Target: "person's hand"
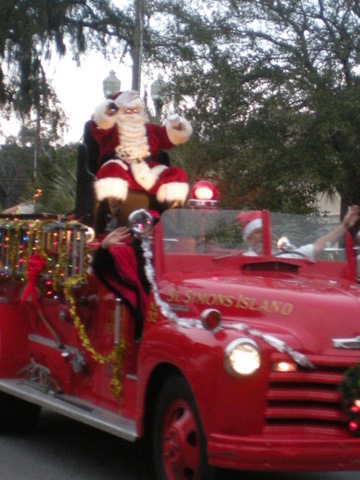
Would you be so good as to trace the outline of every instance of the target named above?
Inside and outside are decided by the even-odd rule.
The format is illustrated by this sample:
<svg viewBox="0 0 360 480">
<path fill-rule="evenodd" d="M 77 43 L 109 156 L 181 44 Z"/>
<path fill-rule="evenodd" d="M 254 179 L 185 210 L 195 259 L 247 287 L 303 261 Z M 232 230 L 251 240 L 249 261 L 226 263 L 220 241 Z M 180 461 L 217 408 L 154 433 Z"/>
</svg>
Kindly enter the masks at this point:
<svg viewBox="0 0 360 480">
<path fill-rule="evenodd" d="M 344 228 L 347 230 L 354 226 L 357 221 L 359 220 L 360 216 L 360 207 L 357 205 L 351 205 L 349 208 L 347 213 L 344 218 L 342 223 L 343 223 Z"/>
<path fill-rule="evenodd" d="M 180 118 L 178 114 L 173 114 L 168 117 L 169 123 L 172 129 L 181 130 L 182 127 L 181 124 Z"/>
<path fill-rule="evenodd" d="M 115 102 L 110 102 L 106 108 L 106 115 L 110 116 L 114 116 L 118 111 L 118 108 Z"/>
<path fill-rule="evenodd" d="M 101 243 L 101 247 L 105 249 L 113 245 L 119 245 L 124 244 L 124 240 L 129 238 L 130 236 L 130 232 L 128 228 L 129 227 L 120 227 L 115 230 L 111 232 L 103 239 Z"/>
</svg>

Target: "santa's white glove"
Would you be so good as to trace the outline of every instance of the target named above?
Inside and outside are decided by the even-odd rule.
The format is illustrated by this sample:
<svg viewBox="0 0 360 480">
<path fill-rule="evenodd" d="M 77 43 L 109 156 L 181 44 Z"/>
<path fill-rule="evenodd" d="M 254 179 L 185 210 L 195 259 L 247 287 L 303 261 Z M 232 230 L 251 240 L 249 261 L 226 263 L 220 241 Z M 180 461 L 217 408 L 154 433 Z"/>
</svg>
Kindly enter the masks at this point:
<svg viewBox="0 0 360 480">
<path fill-rule="evenodd" d="M 97 125 L 101 129 L 108 129 L 113 128 L 117 120 L 117 116 L 111 107 L 113 106 L 114 102 L 111 100 L 106 99 L 100 104 L 96 108 L 93 117 L 93 119 Z"/>
<path fill-rule="evenodd" d="M 181 130 L 181 122 L 180 118 L 178 114 L 173 114 L 168 117 L 169 126 L 174 129 Z"/>
<path fill-rule="evenodd" d="M 174 115 L 169 116 L 165 121 L 166 132 L 170 141 L 175 145 L 179 145 L 185 142 L 189 139 L 192 134 L 193 130 L 191 124 L 184 118 L 176 114 L 172 114 Z"/>
</svg>

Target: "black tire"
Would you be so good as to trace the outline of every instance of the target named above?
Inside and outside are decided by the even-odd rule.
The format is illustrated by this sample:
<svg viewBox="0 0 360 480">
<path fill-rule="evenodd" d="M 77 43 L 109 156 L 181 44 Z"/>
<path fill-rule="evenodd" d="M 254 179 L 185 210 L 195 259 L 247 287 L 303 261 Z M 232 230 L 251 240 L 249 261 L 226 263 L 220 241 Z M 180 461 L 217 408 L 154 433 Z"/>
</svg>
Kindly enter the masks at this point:
<svg viewBox="0 0 360 480">
<path fill-rule="evenodd" d="M 33 404 L 21 399 L 2 392 L 0 392 L 0 431 L 6 433 L 26 433 L 35 429 L 36 428 L 41 410 L 40 406 Z"/>
<path fill-rule="evenodd" d="M 207 461 L 206 442 L 193 396 L 189 386 L 184 378 L 177 376 L 169 379 L 160 392 L 155 410 L 153 425 L 153 450 L 154 464 L 157 480 L 211 480 L 214 475 L 214 469 L 209 466 Z"/>
</svg>

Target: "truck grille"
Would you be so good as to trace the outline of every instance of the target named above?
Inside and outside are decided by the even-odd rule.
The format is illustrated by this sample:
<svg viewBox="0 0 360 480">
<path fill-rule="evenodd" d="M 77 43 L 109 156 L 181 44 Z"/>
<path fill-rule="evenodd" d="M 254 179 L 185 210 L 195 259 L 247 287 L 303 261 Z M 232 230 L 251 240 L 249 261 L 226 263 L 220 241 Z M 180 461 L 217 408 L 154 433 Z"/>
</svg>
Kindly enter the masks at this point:
<svg viewBox="0 0 360 480">
<path fill-rule="evenodd" d="M 310 428 L 319 431 L 326 431 L 326 435 L 330 433 L 339 434 L 339 430 L 347 430 L 344 412 L 342 408 L 342 398 L 338 390 L 346 369 L 351 365 L 331 367 L 316 364 L 315 370 L 301 369 L 295 372 L 283 373 L 271 372 L 267 400 L 267 407 L 265 413 L 266 428 L 270 430 L 277 430 L 291 427 L 293 431 L 299 431 Z"/>
</svg>

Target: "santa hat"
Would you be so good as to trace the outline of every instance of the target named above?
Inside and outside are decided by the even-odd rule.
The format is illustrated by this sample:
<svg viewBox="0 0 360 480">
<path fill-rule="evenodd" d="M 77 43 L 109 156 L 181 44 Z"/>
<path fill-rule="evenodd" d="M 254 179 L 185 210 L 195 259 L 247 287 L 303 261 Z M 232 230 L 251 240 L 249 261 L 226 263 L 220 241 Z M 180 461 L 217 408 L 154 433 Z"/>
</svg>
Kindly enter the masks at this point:
<svg viewBox="0 0 360 480">
<path fill-rule="evenodd" d="M 236 216 L 236 220 L 239 222 L 243 232 L 243 236 L 246 241 L 253 231 L 257 229 L 262 228 L 262 215 L 261 211 L 250 211 L 241 213 Z"/>
<path fill-rule="evenodd" d="M 140 109 L 144 108 L 143 107 L 143 104 L 137 91 L 131 90 L 129 91 L 119 92 L 113 96 L 114 103 L 115 103 L 117 107 L 132 108 L 136 107 Z"/>
</svg>

